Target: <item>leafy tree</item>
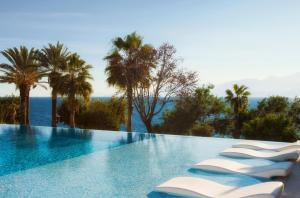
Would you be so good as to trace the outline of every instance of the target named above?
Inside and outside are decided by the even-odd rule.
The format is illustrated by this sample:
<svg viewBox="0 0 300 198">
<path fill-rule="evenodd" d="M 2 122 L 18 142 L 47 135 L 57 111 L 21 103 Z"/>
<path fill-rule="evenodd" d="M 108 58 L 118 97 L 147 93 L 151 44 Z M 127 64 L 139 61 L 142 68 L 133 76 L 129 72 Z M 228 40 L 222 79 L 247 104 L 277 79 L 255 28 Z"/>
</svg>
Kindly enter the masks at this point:
<svg viewBox="0 0 300 198">
<path fill-rule="evenodd" d="M 75 54 L 71 54 L 68 58 L 66 71 L 65 73 L 61 78 L 61 82 L 62 82 L 59 86 L 60 94 L 67 97 L 68 100 L 69 116 L 70 121 L 69 122 L 71 127 L 74 128 L 75 126 L 75 114 L 79 107 L 78 97 L 79 98 L 83 97 L 82 98 L 86 101 L 88 101 L 90 96 L 92 92 L 92 85 L 87 81 L 92 79 L 92 78 L 89 72 L 89 71 L 92 67 L 85 62 L 84 60 L 80 59 L 79 55 Z"/>
<path fill-rule="evenodd" d="M 172 101 L 172 98 L 176 97 L 182 94 L 189 92 L 195 88 L 197 81 L 197 74 L 193 72 L 186 72 L 178 69 L 177 63 L 177 59 L 174 57 L 176 52 L 175 48 L 171 45 L 167 44 L 163 44 L 156 52 L 153 60 L 153 64 L 155 64 L 155 67 L 150 67 L 150 73 L 149 78 L 145 78 L 144 81 L 139 82 L 138 85 L 133 88 L 133 102 L 135 107 L 147 129 L 148 132 L 152 132 L 152 121 L 154 117 L 160 113 L 168 102 Z"/>
<path fill-rule="evenodd" d="M 207 124 L 202 124 L 204 123 L 200 124 L 198 123 L 196 124 L 189 130 L 191 135 L 200 136 L 209 137 L 213 136 L 214 130 L 214 129 L 211 125 Z"/>
<path fill-rule="evenodd" d="M 62 77 L 62 73 L 66 70 L 67 64 L 67 58 L 70 53 L 68 51 L 66 47 L 62 44 L 58 42 L 54 45 L 49 43 L 47 47 L 46 45 L 41 51 L 40 58 L 43 65 L 47 68 L 48 72 L 48 80 L 49 84 L 52 89 L 51 95 L 52 111 L 52 120 L 51 124 L 53 128 L 57 126 L 57 96 L 59 92 L 59 87 L 62 80 L 61 77 Z"/>
<path fill-rule="evenodd" d="M 124 123 L 125 119 L 126 103 L 122 98 L 117 98 L 113 97 L 112 99 L 106 100 L 101 99 L 93 100 L 87 103 L 83 100 L 78 100 L 79 106 L 78 110 L 76 113 L 75 119 L 77 126 L 84 128 L 98 129 L 107 130 L 119 130 L 121 124 Z M 59 113 L 61 117 L 61 121 L 67 124 L 70 124 L 69 114 L 70 114 L 68 106 L 68 102 L 65 98 L 59 108 Z"/>
<path fill-rule="evenodd" d="M 279 96 L 270 96 L 272 97 L 265 98 L 258 103 L 257 108 L 258 114 L 261 115 L 268 113 L 287 113 L 289 110 L 289 100 L 287 97 Z"/>
<path fill-rule="evenodd" d="M 197 124 L 208 124 L 212 123 L 214 119 L 220 118 L 222 112 L 224 112 L 225 105 L 223 101 L 215 96 L 211 92 L 214 86 L 205 86 L 198 88 L 191 94 L 183 95 L 176 100 L 175 108 L 173 110 L 165 112 L 163 116 L 163 121 L 160 125 L 156 125 L 154 128 L 155 131 L 159 132 L 181 134 L 191 134 L 190 131 Z"/>
<path fill-rule="evenodd" d="M 275 141 L 286 141 L 293 142 L 297 140 L 297 136 L 295 126 L 291 117 L 287 117 L 286 114 L 282 113 L 267 113 L 267 114 L 257 117 L 250 121 L 244 124 L 243 130 L 243 134 L 246 139 L 264 140 Z"/>
<path fill-rule="evenodd" d="M 5 123 L 14 124 L 19 122 L 18 120 L 17 113 L 19 110 L 19 101 L 20 101 L 19 97 L 11 96 L 7 96 L 9 97 L 1 97 L 0 100 L 0 123 Z"/>
<path fill-rule="evenodd" d="M 142 38 L 135 33 L 127 35 L 124 39 L 119 37 L 113 40 L 113 50 L 109 55 L 104 58 L 107 62 L 107 65 L 105 71 L 108 76 L 107 79 L 108 84 L 114 86 L 118 87 L 120 91 L 124 92 L 127 98 L 127 131 L 132 131 L 132 122 L 133 100 L 133 89 L 137 84 L 139 82 L 144 80 L 148 77 L 149 73 L 149 67 L 152 67 L 152 56 L 149 52 L 153 51 L 152 46 L 142 43 Z"/>
<path fill-rule="evenodd" d="M 217 117 L 212 120 L 211 125 L 214 129 L 215 133 L 216 133 L 223 136 L 225 135 L 230 136 L 232 135 L 232 131 L 234 130 L 234 124 L 231 119 L 229 119 L 227 115 L 229 113 L 226 110 L 222 113 L 220 113 L 224 116 L 221 116 Z"/>
<path fill-rule="evenodd" d="M 227 89 L 226 92 L 226 98 L 225 96 L 226 101 L 230 104 L 233 110 L 234 123 L 235 127 L 234 131 L 233 132 L 233 137 L 235 138 L 239 138 L 241 134 L 241 130 L 245 119 L 248 108 L 248 98 L 250 94 L 247 87 L 243 85 L 239 86 L 235 84 L 234 83 L 233 90 Z"/>
<path fill-rule="evenodd" d="M 10 48 L 3 51 L 1 53 L 10 63 L 4 63 L 0 64 L 0 70 L 3 74 L 0 77 L 0 83 L 4 83 L 15 84 L 20 93 L 20 110 L 19 115 L 20 119 L 20 123 L 24 125 L 29 125 L 29 102 L 30 90 L 36 87 L 42 77 L 45 76 L 45 73 L 40 66 L 40 63 L 38 59 L 38 51 L 33 48 L 29 49 L 24 46 L 19 47 L 21 48 Z"/>
<path fill-rule="evenodd" d="M 289 111 L 288 116 L 291 116 L 298 129 L 299 129 L 300 121 L 300 98 L 297 97 L 291 102 Z"/>
</svg>

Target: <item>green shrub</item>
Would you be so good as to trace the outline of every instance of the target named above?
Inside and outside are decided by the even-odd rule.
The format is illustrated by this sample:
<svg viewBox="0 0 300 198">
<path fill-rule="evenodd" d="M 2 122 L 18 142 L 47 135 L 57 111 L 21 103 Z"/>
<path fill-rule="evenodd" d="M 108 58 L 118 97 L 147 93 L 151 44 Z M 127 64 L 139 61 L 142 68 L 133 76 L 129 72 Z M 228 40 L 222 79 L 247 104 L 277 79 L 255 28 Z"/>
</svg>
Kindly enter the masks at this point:
<svg viewBox="0 0 300 198">
<path fill-rule="evenodd" d="M 279 96 L 270 96 L 270 97 L 262 99 L 258 104 L 257 107 L 258 114 L 263 115 L 261 114 L 272 113 L 286 113 L 289 111 L 289 107 L 290 105 L 289 100 L 287 97 Z"/>
<path fill-rule="evenodd" d="M 224 101 L 219 98 L 215 96 L 211 93 L 213 86 L 204 86 L 196 89 L 193 93 L 177 98 L 175 102 L 175 108 L 171 110 L 164 113 L 162 119 L 162 123 L 153 127 L 153 131 L 173 134 L 188 135 L 190 131 L 197 123 L 202 124 L 207 124 L 211 123 L 215 119 L 219 118 L 225 110 L 225 105 Z"/>
<path fill-rule="evenodd" d="M 291 103 L 290 108 L 288 115 L 289 116 L 291 116 L 297 126 L 298 130 L 300 127 L 300 98 L 296 97 Z"/>
<path fill-rule="evenodd" d="M 112 98 L 107 100 L 103 99 L 99 99 L 93 100 L 88 103 L 84 103 L 83 101 L 79 100 L 78 108 L 76 112 L 75 117 L 76 126 L 82 128 L 98 129 L 107 130 L 119 130 L 120 126 L 125 120 L 125 116 L 126 106 L 125 101 L 117 98 Z M 69 118 L 68 101 L 64 100 L 59 108 L 60 120 L 66 124 L 69 124 Z"/>
<path fill-rule="evenodd" d="M 224 117 L 222 118 L 216 118 L 212 120 L 211 125 L 213 126 L 215 133 L 219 134 L 220 135 L 231 135 L 231 134 L 234 129 L 234 123 L 232 119 L 228 119 L 228 117 Z"/>
<path fill-rule="evenodd" d="M 19 97 L 11 96 L 7 96 L 9 97 L 1 97 L 0 100 L 0 123 L 2 123 L 13 124 L 18 123 L 18 119 L 19 103 Z"/>
<path fill-rule="evenodd" d="M 255 118 L 251 120 L 244 124 L 243 131 L 243 136 L 247 139 L 263 140 L 276 141 L 285 141 L 292 142 L 297 140 L 296 128 L 295 127 L 293 121 L 291 117 L 287 117 L 285 114 L 281 113 L 267 113 L 267 114 Z"/>
<path fill-rule="evenodd" d="M 190 130 L 191 135 L 198 136 L 210 137 L 212 136 L 214 132 L 214 128 L 211 126 L 207 124 L 195 124 Z"/>
</svg>

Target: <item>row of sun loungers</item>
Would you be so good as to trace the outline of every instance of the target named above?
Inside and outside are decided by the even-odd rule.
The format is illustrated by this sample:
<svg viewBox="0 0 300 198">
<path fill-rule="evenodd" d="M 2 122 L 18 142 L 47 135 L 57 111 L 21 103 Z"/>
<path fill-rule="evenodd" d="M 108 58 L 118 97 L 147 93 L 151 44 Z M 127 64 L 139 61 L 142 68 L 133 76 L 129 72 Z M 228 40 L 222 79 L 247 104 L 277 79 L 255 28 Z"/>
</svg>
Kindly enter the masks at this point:
<svg viewBox="0 0 300 198">
<path fill-rule="evenodd" d="M 233 145 L 233 148 L 227 149 L 220 153 L 223 156 L 238 158 L 254 158 L 271 160 L 277 162 L 270 165 L 258 166 L 253 166 L 226 159 L 212 159 L 206 160 L 194 165 L 192 168 L 197 169 L 222 173 L 234 173 L 257 177 L 261 178 L 284 177 L 288 176 L 291 172 L 292 162 L 300 158 L 300 141 L 285 145 L 274 145 L 256 142 L 245 141 L 235 145 Z M 266 198 L 278 198 L 281 196 L 283 189 L 283 183 L 278 181 L 270 182 L 265 182 L 243 187 L 237 187 L 224 185 L 205 179 L 190 177 L 176 177 L 156 187 L 156 191 L 184 197 L 227 198 L 255 197 Z"/>
</svg>

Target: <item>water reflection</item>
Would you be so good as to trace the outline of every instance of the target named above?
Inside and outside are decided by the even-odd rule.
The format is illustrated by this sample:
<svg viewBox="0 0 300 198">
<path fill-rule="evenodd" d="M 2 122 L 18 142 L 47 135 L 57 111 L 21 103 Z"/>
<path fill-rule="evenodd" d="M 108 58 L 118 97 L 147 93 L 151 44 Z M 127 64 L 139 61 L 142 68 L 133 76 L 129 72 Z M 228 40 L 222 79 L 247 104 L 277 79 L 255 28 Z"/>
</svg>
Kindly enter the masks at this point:
<svg viewBox="0 0 300 198">
<path fill-rule="evenodd" d="M 39 166 L 84 155 L 97 151 L 111 148 L 155 137 L 155 135 L 134 133 L 108 132 L 102 132 L 90 130 L 73 129 L 61 128 L 41 127 L 20 126 L 14 125 L 0 125 L 0 176 L 14 172 Z"/>
<path fill-rule="evenodd" d="M 119 142 L 121 143 L 119 144 L 129 144 L 134 142 L 141 141 L 148 139 L 152 139 L 156 138 L 156 134 L 148 133 L 126 133 L 125 132 L 126 136 L 127 137 L 121 136 L 121 138 Z"/>
</svg>

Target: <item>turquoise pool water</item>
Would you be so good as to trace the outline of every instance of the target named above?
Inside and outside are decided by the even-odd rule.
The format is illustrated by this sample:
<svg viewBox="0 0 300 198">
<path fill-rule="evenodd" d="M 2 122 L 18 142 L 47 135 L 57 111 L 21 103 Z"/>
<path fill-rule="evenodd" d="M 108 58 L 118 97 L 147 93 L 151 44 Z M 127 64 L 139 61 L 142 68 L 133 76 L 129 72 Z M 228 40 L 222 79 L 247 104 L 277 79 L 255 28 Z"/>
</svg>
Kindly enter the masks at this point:
<svg viewBox="0 0 300 198">
<path fill-rule="evenodd" d="M 227 174 L 218 174 L 200 171 L 194 171 L 190 169 L 191 165 L 205 159 L 222 157 L 217 154 L 232 145 L 237 140 L 229 139 L 163 135 L 136 133 L 114 132 L 90 130 L 55 129 L 48 127 L 21 127 L 13 125 L 0 125 L 0 197 L 138 197 L 167 197 L 167 195 L 153 192 L 155 186 L 173 177 L 180 176 L 186 176 L 201 177 L 229 185 L 242 186 L 261 182 L 260 180 L 247 176 Z M 271 163 L 263 160 L 244 160 L 244 162 L 257 165 Z"/>
</svg>

